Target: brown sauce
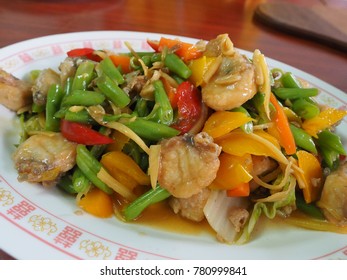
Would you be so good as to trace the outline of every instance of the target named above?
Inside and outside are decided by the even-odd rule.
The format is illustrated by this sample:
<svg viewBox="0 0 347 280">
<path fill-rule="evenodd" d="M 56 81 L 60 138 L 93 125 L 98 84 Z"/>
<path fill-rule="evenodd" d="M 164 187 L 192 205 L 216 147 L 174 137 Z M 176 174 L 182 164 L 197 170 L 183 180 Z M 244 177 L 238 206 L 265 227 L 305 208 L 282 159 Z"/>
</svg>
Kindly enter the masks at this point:
<svg viewBox="0 0 347 280">
<path fill-rule="evenodd" d="M 212 234 L 214 237 L 215 233 L 214 232 L 206 220 L 199 222 L 195 222 L 184 218 L 177 214 L 175 214 L 166 201 L 163 201 L 150 206 L 145 209 L 137 219 L 131 222 L 131 223 L 144 225 L 147 226 L 165 231 L 193 235 L 199 235 L 205 233 Z M 124 203 L 118 199 L 115 204 L 119 212 L 124 206 Z"/>
<path fill-rule="evenodd" d="M 207 234 L 213 237 L 217 237 L 215 231 L 211 228 L 206 219 L 200 222 L 194 222 L 182 217 L 178 214 L 175 214 L 166 201 L 164 201 L 148 207 L 143 212 L 136 220 L 129 222 L 130 223 L 142 225 L 158 229 L 164 231 L 190 235 L 196 235 Z M 255 238 L 260 235 L 269 230 L 275 230 L 279 228 L 294 228 L 298 226 L 292 225 L 283 218 L 277 217 L 271 220 L 262 215 L 259 219 L 252 235 Z M 119 213 L 125 205 L 124 201 L 117 199 L 116 198 L 115 203 Z M 296 210 L 292 215 L 301 217 L 303 214 Z"/>
<path fill-rule="evenodd" d="M 210 227 L 206 220 L 200 222 L 196 222 L 188 220 L 173 212 L 166 202 L 162 202 L 155 205 L 149 206 L 135 222 L 144 225 L 146 225 L 167 231 L 179 233 L 197 235 L 203 233 L 209 232 L 213 233 L 213 231 Z"/>
</svg>

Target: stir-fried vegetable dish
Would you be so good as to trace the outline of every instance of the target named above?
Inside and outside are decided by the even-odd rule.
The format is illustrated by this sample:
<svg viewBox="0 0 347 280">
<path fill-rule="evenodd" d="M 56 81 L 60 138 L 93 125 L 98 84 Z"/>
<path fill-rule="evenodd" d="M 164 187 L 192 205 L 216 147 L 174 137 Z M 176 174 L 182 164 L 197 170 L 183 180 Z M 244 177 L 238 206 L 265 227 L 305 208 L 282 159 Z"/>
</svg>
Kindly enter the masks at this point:
<svg viewBox="0 0 347 280">
<path fill-rule="evenodd" d="M 252 232 L 262 216 L 271 219 L 278 217 L 289 223 L 314 230 L 347 233 L 347 175 L 346 150 L 335 128 L 347 114 L 347 110 L 320 105 L 315 98 L 320 92 L 284 69 L 270 69 L 263 54 L 257 49 L 249 58 L 236 49 L 226 33 L 208 41 L 202 41 L 192 44 L 163 37 L 157 41 L 147 39 L 153 51 L 137 52 L 128 44 L 128 53 L 116 53 L 111 50 L 99 50 L 84 48 L 71 50 L 56 69 L 38 69 L 30 72 L 30 79 L 20 80 L 5 71 L 0 71 L 0 102 L 18 114 L 22 129 L 20 140 L 13 155 L 14 165 L 18 173 L 18 180 L 41 184 L 46 187 L 57 187 L 74 196 L 79 207 L 98 217 L 110 217 L 114 215 L 124 222 L 136 221 L 150 207 L 158 203 L 165 203 L 175 214 L 197 223 L 207 221 L 221 242 L 242 244 L 250 240 Z"/>
</svg>

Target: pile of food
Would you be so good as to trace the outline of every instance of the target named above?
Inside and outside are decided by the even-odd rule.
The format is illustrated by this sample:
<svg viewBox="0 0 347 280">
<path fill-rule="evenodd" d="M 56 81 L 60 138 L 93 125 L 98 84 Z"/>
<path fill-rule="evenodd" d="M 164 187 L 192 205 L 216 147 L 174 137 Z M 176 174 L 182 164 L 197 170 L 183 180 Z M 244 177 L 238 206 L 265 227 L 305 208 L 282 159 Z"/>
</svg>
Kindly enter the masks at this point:
<svg viewBox="0 0 347 280">
<path fill-rule="evenodd" d="M 259 50 L 255 50 L 252 57 L 247 57 L 236 50 L 227 34 L 223 34 L 207 42 L 203 40 L 193 44 L 163 37 L 159 41 L 148 40 L 153 52 L 137 52 L 128 44 L 129 53 L 118 54 L 110 50 L 97 50 L 86 48 L 70 50 L 56 71 L 49 69 L 40 69 L 30 72 L 30 80 L 20 80 L 2 70 L 0 72 L 0 103 L 17 113 L 22 127 L 21 137 L 13 158 L 19 181 L 39 183 L 46 187 L 58 187 L 76 197 L 77 206 L 98 217 L 109 217 L 113 215 L 125 222 L 136 221 L 147 209 L 158 203 L 165 203 L 174 213 L 197 223 L 206 220 L 221 242 L 242 244 L 249 241 L 252 232 L 261 216 L 271 219 L 278 217 L 295 225 L 315 230 L 347 233 L 347 174 L 346 151 L 335 128 L 346 115 L 347 111 L 320 105 L 315 99 L 320 91 L 282 69 L 269 69 L 264 56 Z"/>
</svg>

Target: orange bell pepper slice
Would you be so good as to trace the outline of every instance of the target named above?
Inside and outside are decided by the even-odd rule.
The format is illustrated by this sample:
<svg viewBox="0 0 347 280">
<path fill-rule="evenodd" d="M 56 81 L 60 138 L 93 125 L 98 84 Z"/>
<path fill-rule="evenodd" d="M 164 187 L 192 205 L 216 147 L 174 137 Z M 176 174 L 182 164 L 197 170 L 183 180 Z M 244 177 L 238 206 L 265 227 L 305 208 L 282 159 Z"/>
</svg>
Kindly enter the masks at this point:
<svg viewBox="0 0 347 280">
<path fill-rule="evenodd" d="M 204 53 L 193 44 L 189 43 L 180 41 L 179 39 L 172 39 L 164 37 L 161 37 L 159 41 L 147 40 L 147 43 L 157 52 L 161 52 L 165 47 L 170 48 L 175 48 L 175 53 L 186 62 L 190 60 L 198 58 Z"/>
<path fill-rule="evenodd" d="M 116 150 L 117 151 L 121 151 L 125 145 L 130 141 L 129 137 L 118 131 L 114 130 L 112 133 L 111 138 L 115 140 L 113 143 L 107 145 L 107 150 L 108 152 Z"/>
<path fill-rule="evenodd" d="M 315 201 L 319 199 L 321 193 L 323 178 L 323 172 L 320 163 L 316 157 L 312 154 L 303 150 L 299 150 L 296 154 L 298 158 L 298 166 L 305 172 L 300 176 L 301 180 L 298 180 L 299 186 L 302 189 L 304 197 L 306 203 L 310 203 Z"/>
<path fill-rule="evenodd" d="M 250 186 L 249 182 L 244 182 L 246 183 L 241 183 L 232 189 L 228 190 L 227 191 L 227 196 L 230 197 L 245 197 L 249 196 L 250 192 Z"/>
<path fill-rule="evenodd" d="M 100 161 L 105 168 L 111 175 L 115 174 L 120 171 L 121 172 L 135 181 L 140 185 L 150 185 L 150 181 L 149 176 L 142 171 L 142 170 L 132 158 L 124 153 L 120 151 L 113 151 L 107 153 L 103 155 Z"/>
<path fill-rule="evenodd" d="M 252 170 L 252 160 L 251 155 L 247 154 L 243 156 L 236 156 L 225 153 L 222 153 L 219 158 L 220 162 L 220 166 L 213 184 L 210 188 L 223 189 L 232 189 L 243 183 L 247 183 L 253 178 L 250 173 Z"/>
<path fill-rule="evenodd" d="M 123 73 L 125 74 L 131 72 L 130 59 L 130 57 L 126 55 L 111 55 L 109 56 L 115 66 L 120 66 Z"/>
<path fill-rule="evenodd" d="M 168 80 L 162 77 L 160 80 L 162 81 L 164 88 L 169 100 L 171 105 L 173 109 L 177 109 L 178 105 L 178 99 L 177 88 L 176 88 L 170 84 Z"/>
<path fill-rule="evenodd" d="M 107 218 L 113 215 L 113 204 L 112 197 L 104 192 L 98 188 L 95 187 L 89 191 L 79 202 L 79 206 L 87 212 L 95 216 L 102 218 Z"/>
</svg>

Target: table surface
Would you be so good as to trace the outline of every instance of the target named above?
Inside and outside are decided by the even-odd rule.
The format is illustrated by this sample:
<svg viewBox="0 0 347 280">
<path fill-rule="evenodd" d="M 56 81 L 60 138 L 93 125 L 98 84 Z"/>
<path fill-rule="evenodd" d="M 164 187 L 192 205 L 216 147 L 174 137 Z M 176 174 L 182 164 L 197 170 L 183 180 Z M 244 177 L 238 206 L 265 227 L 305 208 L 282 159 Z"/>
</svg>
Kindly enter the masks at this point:
<svg viewBox="0 0 347 280">
<path fill-rule="evenodd" d="M 308 39 L 285 33 L 280 30 L 262 24 L 254 19 L 253 15 L 258 4 L 265 3 L 286 2 L 282 0 L 167 0 L 70 0 L 0 0 L 0 48 L 24 40 L 52 34 L 81 31 L 114 30 L 137 31 L 152 32 L 185 36 L 209 40 L 219 34 L 228 33 L 236 47 L 251 51 L 258 48 L 267 56 L 293 66 L 311 74 L 347 93 L 347 53 Z M 347 9 L 347 3 L 343 0 L 291 0 L 287 1 L 308 7 L 320 5 L 341 9 Z M 9 255 L 0 249 L 0 259 L 14 259 Z"/>
</svg>

